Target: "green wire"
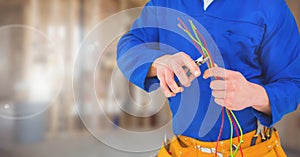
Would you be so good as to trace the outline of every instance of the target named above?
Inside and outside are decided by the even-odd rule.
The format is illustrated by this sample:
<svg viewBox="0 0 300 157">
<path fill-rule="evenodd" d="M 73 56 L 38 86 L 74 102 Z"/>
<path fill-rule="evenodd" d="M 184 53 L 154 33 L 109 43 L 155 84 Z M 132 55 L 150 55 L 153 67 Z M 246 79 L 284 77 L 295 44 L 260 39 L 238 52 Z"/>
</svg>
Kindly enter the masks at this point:
<svg viewBox="0 0 300 157">
<path fill-rule="evenodd" d="M 196 31 L 197 28 L 196 28 L 194 24 L 190 19 L 189 21 L 191 26 L 195 36 L 196 36 L 197 42 L 198 40 L 198 45 L 200 46 L 202 50 L 208 58 L 208 56 L 209 56 L 207 51 L 205 47 L 204 47 L 202 42 L 199 37 Z"/>
<path fill-rule="evenodd" d="M 203 46 L 201 42 L 197 41 L 190 32 L 183 28 L 179 25 L 177 26 L 184 31 L 190 38 L 200 46 L 205 56 L 205 57 L 209 57 L 208 53 L 204 46 Z M 212 68 L 213 66 L 211 59 L 209 59 L 209 63 Z"/>
<path fill-rule="evenodd" d="M 207 58 L 208 56 L 208 55 L 207 51 L 200 41 L 196 40 L 191 33 L 187 30 L 181 27 L 181 25 L 178 25 L 178 27 L 182 29 L 186 34 L 188 34 L 189 37 L 200 46 L 203 52 L 206 56 Z"/>
<path fill-rule="evenodd" d="M 234 157 L 240 148 L 243 141 L 243 132 L 241 127 L 233 111 L 231 109 L 230 111 L 234 119 L 238 126 L 241 136 L 240 141 L 238 145 L 236 151 L 235 149 L 234 155 Z"/>
<path fill-rule="evenodd" d="M 203 46 L 203 44 L 200 39 L 196 31 L 197 29 L 194 24 L 192 20 L 189 20 L 189 22 L 191 26 L 195 36 L 196 36 L 196 37 L 198 41 L 198 43 L 197 41 L 198 45 L 202 48 L 200 49 L 205 53 L 206 57 L 209 57 L 209 55 L 206 48 Z M 210 63 L 209 61 L 211 67 L 213 67 L 212 61 L 210 59 Z"/>
<path fill-rule="evenodd" d="M 232 149 L 233 143 L 233 124 L 231 120 L 231 118 L 229 114 L 228 109 L 226 109 L 226 113 L 228 118 L 229 118 L 230 126 L 230 156 L 233 157 L 236 155 L 239 149 L 240 148 L 243 141 L 243 134 L 241 126 L 232 110 L 229 110 L 235 121 L 238 126 L 239 130 L 241 134 L 241 138 L 236 150 L 235 150 L 234 154 Z M 187 30 L 183 28 L 179 23 L 178 26 L 178 27 L 184 31 L 190 38 L 200 46 L 205 56 L 205 57 L 209 57 L 208 51 L 207 50 L 203 45 L 203 44 L 198 35 L 196 31 L 197 28 L 195 26 L 192 20 L 189 20 L 189 22 L 192 28 L 193 32 L 195 36 L 195 37 Z M 209 61 L 210 66 L 213 67 L 211 58 Z M 196 40 L 195 38 L 196 36 Z"/>
<path fill-rule="evenodd" d="M 233 137 L 233 127 L 232 122 L 230 116 L 228 112 L 228 109 L 226 109 L 226 114 L 229 120 L 230 124 L 230 156 L 233 157 L 234 157 L 232 148 L 233 144 L 233 139 L 232 141 Z"/>
<path fill-rule="evenodd" d="M 197 40 L 200 42 L 201 42 L 201 41 L 196 31 L 196 29 L 197 29 L 192 21 L 193 20 L 189 20 L 189 22 L 195 35 Z"/>
</svg>

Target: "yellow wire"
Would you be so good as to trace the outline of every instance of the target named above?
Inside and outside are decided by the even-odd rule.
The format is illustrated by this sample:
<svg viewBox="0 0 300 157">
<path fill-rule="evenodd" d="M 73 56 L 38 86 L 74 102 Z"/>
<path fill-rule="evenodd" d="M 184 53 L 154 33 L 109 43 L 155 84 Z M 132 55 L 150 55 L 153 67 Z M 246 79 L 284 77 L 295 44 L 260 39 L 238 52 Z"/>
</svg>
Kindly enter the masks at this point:
<svg viewBox="0 0 300 157">
<path fill-rule="evenodd" d="M 200 39 L 196 31 L 197 29 L 192 20 L 189 20 L 191 26 L 195 36 L 196 36 L 197 40 L 198 40 L 198 44 L 201 48 L 201 49 L 209 59 L 210 61 L 209 62 L 210 68 L 214 67 L 213 63 L 212 62 L 212 61 L 209 56 L 211 55 L 208 54 L 208 50 L 203 46 L 203 44 Z"/>
<path fill-rule="evenodd" d="M 232 148 L 233 144 L 233 127 L 231 119 L 229 114 L 228 109 L 226 109 L 226 113 L 230 123 L 230 156 L 233 157 L 233 155 L 234 157 Z"/>
<path fill-rule="evenodd" d="M 239 149 L 240 149 L 241 145 L 243 142 L 243 132 L 239 122 L 238 121 L 233 111 L 231 109 L 230 111 L 234 119 L 238 126 L 241 136 L 240 141 L 238 145 L 236 151 L 235 149 L 234 156 L 235 156 Z"/>
<path fill-rule="evenodd" d="M 230 110 L 226 109 L 226 113 L 229 119 L 230 125 L 230 133 L 231 131 L 230 138 L 230 153 L 231 157 L 234 157 L 240 148 L 243 141 L 243 132 L 239 122 L 236 117 L 232 110 Z M 204 47 L 196 31 L 197 28 L 195 26 L 192 20 L 189 20 L 189 22 L 197 39 L 195 39 L 193 35 L 187 30 L 183 28 L 179 23 L 178 26 L 178 27 L 184 31 L 189 37 L 201 47 L 201 49 L 206 56 L 207 57 L 209 57 L 207 49 Z M 230 111 L 230 112 L 233 117 L 235 121 L 238 126 L 241 136 L 239 144 L 238 144 L 236 149 L 234 153 L 232 153 L 233 139 L 233 126 L 232 121 L 231 119 L 228 111 Z M 209 62 L 210 68 L 213 67 L 212 60 L 213 59 L 209 58 Z"/>
</svg>

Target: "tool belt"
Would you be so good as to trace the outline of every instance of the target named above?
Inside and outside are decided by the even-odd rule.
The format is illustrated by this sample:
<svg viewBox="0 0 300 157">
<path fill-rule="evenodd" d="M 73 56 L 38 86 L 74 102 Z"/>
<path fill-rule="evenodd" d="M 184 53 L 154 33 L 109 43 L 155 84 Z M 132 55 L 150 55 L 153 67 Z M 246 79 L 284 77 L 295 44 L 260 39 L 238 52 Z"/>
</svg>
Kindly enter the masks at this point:
<svg viewBox="0 0 300 157">
<path fill-rule="evenodd" d="M 242 146 L 243 154 L 244 157 L 286 157 L 286 155 L 282 148 L 280 144 L 280 139 L 277 131 L 273 128 L 271 128 L 268 134 L 267 132 L 265 137 L 262 133 L 257 130 L 244 134 Z M 163 143 L 163 145 L 158 154 L 157 157 L 215 157 L 215 152 L 216 142 L 203 142 L 189 137 L 183 136 L 174 136 L 167 144 Z M 217 156 L 220 157 L 230 157 L 230 140 L 224 140 L 220 141 L 219 140 Z M 234 144 L 239 143 L 237 137 L 232 139 Z M 241 153 L 239 151 L 236 155 L 236 157 L 241 157 Z"/>
</svg>

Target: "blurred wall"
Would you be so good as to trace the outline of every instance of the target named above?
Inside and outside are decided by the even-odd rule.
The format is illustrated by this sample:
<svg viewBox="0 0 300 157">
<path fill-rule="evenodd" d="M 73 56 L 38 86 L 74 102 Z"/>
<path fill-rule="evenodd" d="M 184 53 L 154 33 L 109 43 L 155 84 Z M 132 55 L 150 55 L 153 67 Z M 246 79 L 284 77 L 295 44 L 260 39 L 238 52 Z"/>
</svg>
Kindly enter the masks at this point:
<svg viewBox="0 0 300 157">
<path fill-rule="evenodd" d="M 300 153 L 299 151 L 300 145 L 300 135 L 300 109 L 298 106 L 298 110 L 295 112 L 291 113 L 286 116 L 277 124 L 277 128 L 279 129 L 279 134 L 280 132 L 282 142 L 285 148 L 291 151 L 291 152 L 295 152 Z M 299 30 L 300 30 L 300 1 L 298 0 L 286 0 L 286 1 L 292 12 L 297 22 Z"/>
<path fill-rule="evenodd" d="M 93 154 L 96 156 L 101 153 L 98 149 L 104 152 L 108 150 L 119 155 L 111 155 L 113 156 L 122 156 L 126 154 L 107 148 L 107 146 L 101 145 L 90 135 L 80 120 L 76 111 L 72 88 L 72 75 L 74 63 L 79 48 L 81 43 L 91 29 L 100 21 L 120 11 L 130 8 L 141 6 L 145 4 L 147 0 L 8 0 L 0 0 L 0 26 L 4 26 L 13 24 L 26 25 L 36 28 L 52 40 L 57 54 L 60 54 L 63 60 L 64 74 L 61 85 L 58 80 L 54 86 L 62 87 L 59 95 L 49 102 L 49 107 L 36 117 L 31 117 L 27 119 L 6 119 L 0 118 L 0 156 L 25 157 L 45 156 L 55 154 L 59 156 L 88 156 Z M 28 92 L 18 92 L 21 87 L 17 84 L 32 73 L 27 73 L 37 66 L 31 63 L 36 61 L 50 68 L 62 64 L 50 57 L 50 53 L 40 50 L 40 45 L 44 45 L 42 38 L 33 38 L 30 34 L 35 37 L 36 33 L 25 33 L 14 31 L 0 31 L 0 45 L 1 49 L 0 66 L 1 75 L 0 76 L 0 109 L 15 109 L 18 111 L 25 111 L 33 105 L 24 101 L 21 103 L 23 108 L 19 108 L 10 101 L 17 99 L 23 100 L 22 97 L 28 95 Z M 110 104 L 113 98 L 108 89 L 110 88 L 110 77 L 115 64 L 116 39 L 108 46 L 106 55 L 104 57 L 106 61 L 98 72 L 103 72 L 107 74 L 100 76 L 98 82 L 105 82 L 105 85 L 99 87 L 98 96 L 105 99 L 108 116 L 115 124 L 123 128 L 133 131 L 148 131 L 159 127 L 167 123 L 170 118 L 170 114 L 166 105 L 160 112 L 150 117 L 143 118 L 131 115 L 125 112 L 112 108 Z M 300 109 L 297 111 L 285 117 L 277 126 L 280 131 L 283 144 L 287 150 L 298 153 L 300 146 L 300 115 Z M 88 80 L 83 80 L 81 88 L 83 92 L 82 97 L 85 103 L 79 109 L 85 113 L 89 121 L 100 133 L 105 131 L 110 133 L 115 131 L 114 125 L 104 122 L 104 115 L 99 113 L 89 105 L 94 104 L 89 95 L 89 91 L 84 88 L 86 84 L 94 83 Z M 146 103 L 148 97 L 138 90 L 133 85 L 129 84 L 130 92 L 132 94 L 130 98 L 141 103 Z M 300 0 L 286 0 L 294 15 L 300 27 Z M 125 31 L 129 28 L 134 16 L 128 15 L 128 18 L 120 20 L 120 27 Z M 92 68 L 82 72 L 82 76 L 93 71 Z M 120 79 L 118 83 L 127 82 L 121 79 L 122 75 L 116 75 Z M 45 52 L 41 56 L 31 52 Z M 23 48 L 28 48 L 28 44 L 32 51 L 27 51 Z M 16 112 L 9 112 L 10 116 L 14 116 Z M 1 149 L 5 150 L 9 153 L 4 155 Z M 62 147 L 66 148 L 61 152 L 57 151 Z M 134 155 L 126 153 L 129 157 Z M 105 33 L 109 34 L 112 30 L 110 30 Z M 89 63 L 85 62 L 87 67 Z M 162 140 L 159 137 L 157 141 Z M 128 103 L 124 100 L 124 104 Z"/>
</svg>

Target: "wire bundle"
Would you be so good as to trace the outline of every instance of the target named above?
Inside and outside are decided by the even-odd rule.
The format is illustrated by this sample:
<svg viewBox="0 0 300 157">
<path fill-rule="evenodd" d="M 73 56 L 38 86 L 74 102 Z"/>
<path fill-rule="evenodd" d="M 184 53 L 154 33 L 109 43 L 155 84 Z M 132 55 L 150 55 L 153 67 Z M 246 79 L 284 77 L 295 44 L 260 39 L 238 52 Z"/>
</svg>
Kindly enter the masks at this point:
<svg viewBox="0 0 300 157">
<path fill-rule="evenodd" d="M 235 115 L 232 110 L 230 110 L 224 107 L 222 107 L 222 120 L 215 150 L 215 157 L 217 157 L 218 149 L 218 144 L 219 144 L 223 129 L 224 125 L 225 117 L 225 111 L 229 120 L 230 126 L 230 156 L 233 157 L 236 155 L 239 150 L 240 150 L 241 156 L 243 157 L 243 153 L 241 145 L 243 141 L 243 132 L 241 127 Z M 185 24 L 179 17 L 178 19 L 179 22 L 178 27 L 186 33 L 192 40 L 194 45 L 204 58 L 208 57 L 208 67 L 211 68 L 215 67 L 215 64 L 210 52 L 208 48 L 207 49 L 207 44 L 204 38 L 195 25 L 194 25 L 192 20 L 188 20 L 193 31 L 194 35 L 194 37 L 191 32 Z M 238 138 L 238 144 L 235 148 L 234 153 L 233 150 L 233 131 L 234 129 Z M 215 79 L 220 80 L 221 78 L 216 77 Z"/>
</svg>

